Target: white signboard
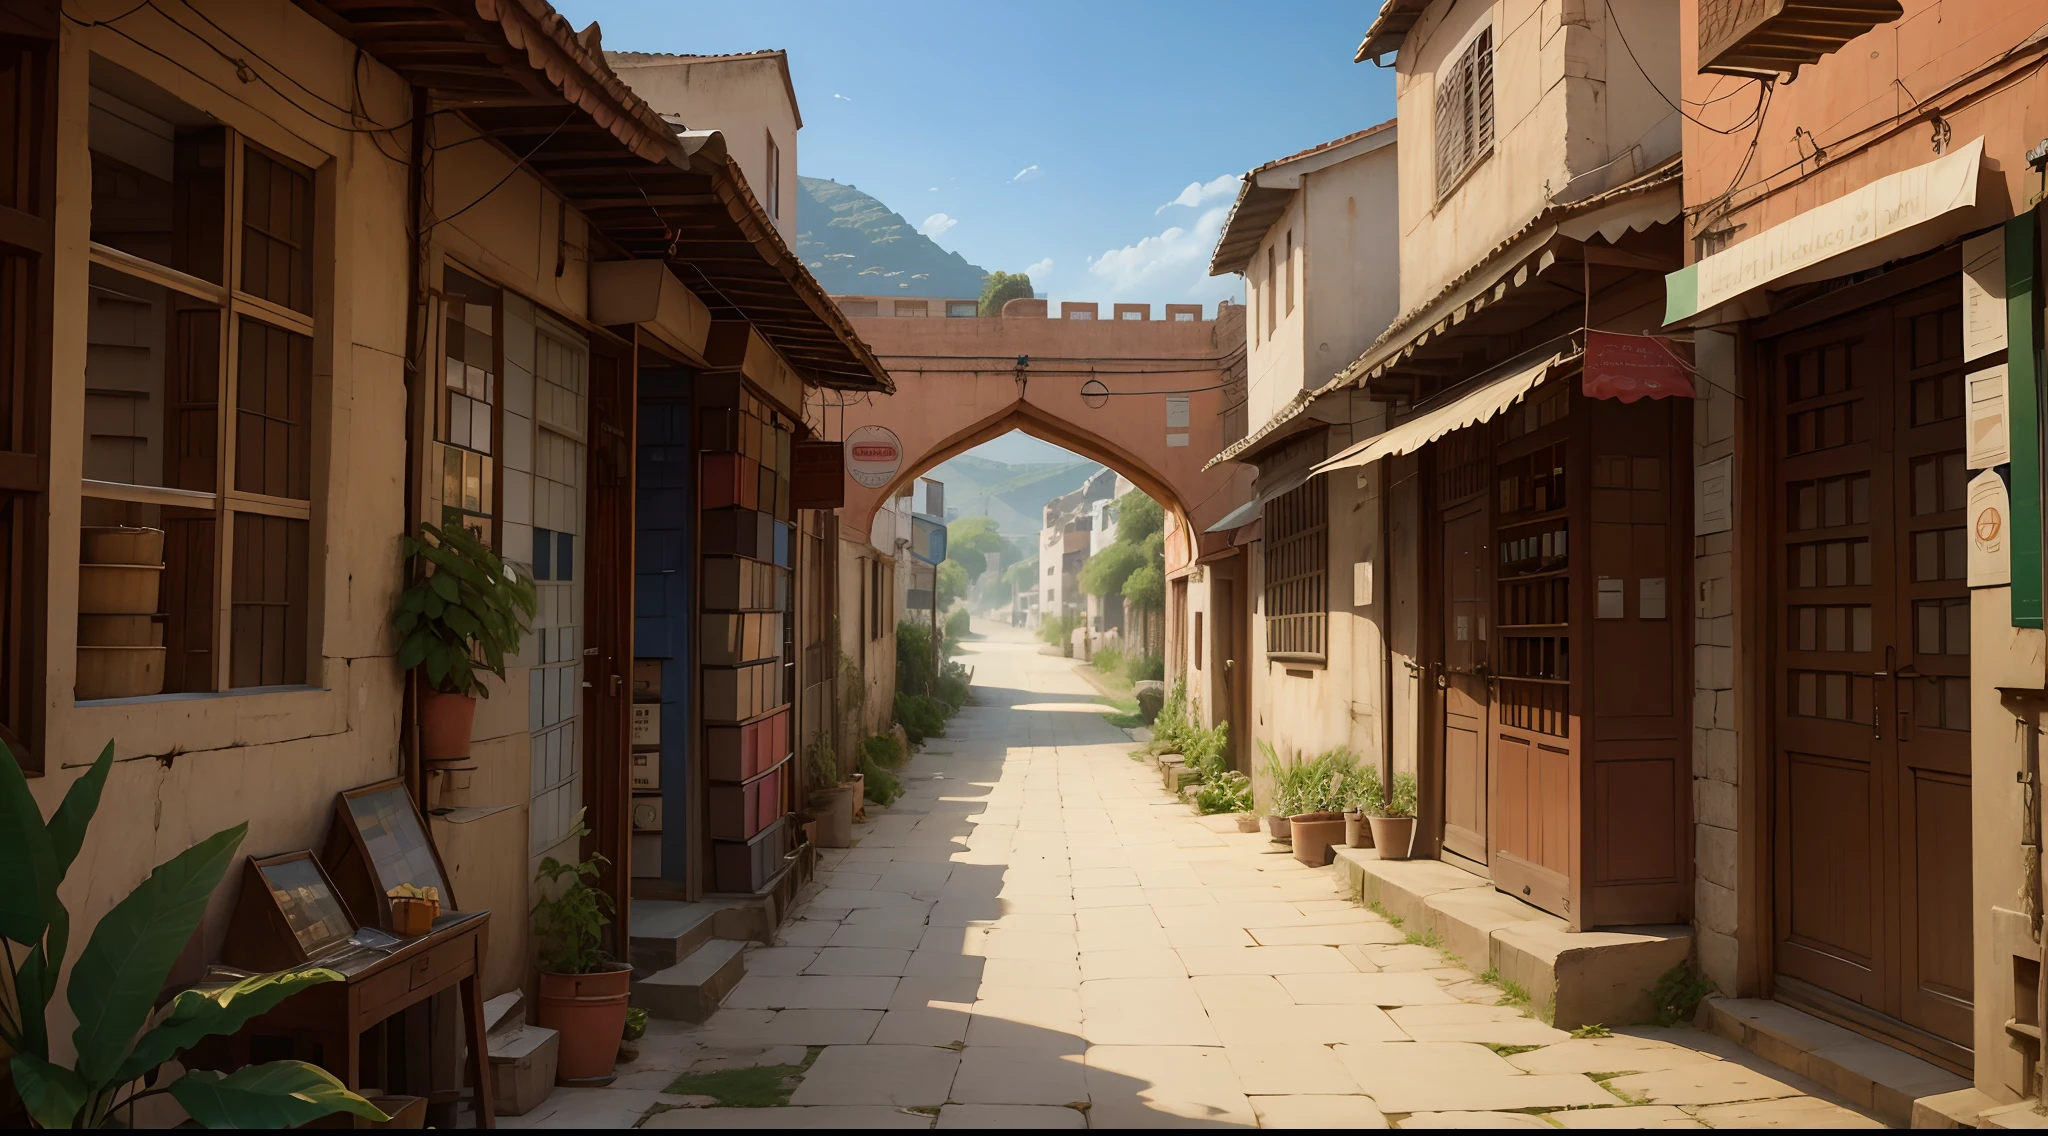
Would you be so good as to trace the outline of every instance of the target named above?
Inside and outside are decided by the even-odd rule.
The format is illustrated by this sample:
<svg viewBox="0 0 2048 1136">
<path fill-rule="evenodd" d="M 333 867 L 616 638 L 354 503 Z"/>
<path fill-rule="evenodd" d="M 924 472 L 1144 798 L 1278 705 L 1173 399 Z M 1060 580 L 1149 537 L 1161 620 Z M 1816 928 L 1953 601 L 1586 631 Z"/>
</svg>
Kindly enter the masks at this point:
<svg viewBox="0 0 2048 1136">
<path fill-rule="evenodd" d="M 1696 466 L 1695 510 L 1694 527 L 1695 535 L 1699 536 L 1728 531 L 1732 528 L 1733 455 L 1729 455 Z"/>
<path fill-rule="evenodd" d="M 1167 429 L 1187 429 L 1190 424 L 1190 398 L 1186 396 L 1168 396 L 1166 399 Z"/>
<path fill-rule="evenodd" d="M 1969 483 L 1967 497 L 1968 539 L 1967 586 L 1974 587 L 2010 585 L 2009 531 L 2010 509 L 2008 491 L 2003 480 L 1996 471 L 1986 470 Z"/>
<path fill-rule="evenodd" d="M 886 427 L 866 425 L 851 431 L 844 442 L 847 472 L 858 484 L 871 489 L 881 488 L 894 478 L 902 464 L 902 449 L 897 435 Z"/>
<path fill-rule="evenodd" d="M 1962 280 L 1964 359 L 1968 361 L 2007 348 L 2007 321 L 2003 227 L 1965 241 L 1963 245 L 1964 268 Z"/>
<path fill-rule="evenodd" d="M 1373 602 L 1373 564 L 1369 561 L 1362 561 L 1354 563 L 1353 602 L 1353 606 L 1370 606 Z"/>
<path fill-rule="evenodd" d="M 1970 469 L 1988 469 L 2009 462 L 2009 433 L 2006 410 L 2008 382 L 2007 367 L 2002 364 L 1966 376 L 1967 421 L 1966 430 L 1966 466 Z"/>
</svg>

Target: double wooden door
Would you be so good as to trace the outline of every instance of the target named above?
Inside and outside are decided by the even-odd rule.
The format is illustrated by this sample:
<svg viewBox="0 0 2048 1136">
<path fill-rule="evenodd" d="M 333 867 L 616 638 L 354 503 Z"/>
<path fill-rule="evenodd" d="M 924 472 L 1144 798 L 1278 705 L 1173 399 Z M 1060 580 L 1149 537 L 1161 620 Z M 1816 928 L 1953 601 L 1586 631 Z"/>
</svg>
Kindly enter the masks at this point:
<svg viewBox="0 0 2048 1136">
<path fill-rule="evenodd" d="M 1773 633 L 1772 689 L 1775 814 L 1775 985 L 1778 993 L 1866 1023 L 1936 1055 L 1966 1062 L 1972 1029 L 1971 836 L 1969 757 L 1969 598 L 1966 588 L 1964 405 L 1959 307 L 1952 281 L 1784 336 L 1770 347 L 1776 466 Z"/>
<path fill-rule="evenodd" d="M 1444 814 L 1443 846 L 1446 852 L 1481 865 L 1489 864 L 1489 798 L 1491 790 L 1491 673 L 1487 634 L 1491 614 L 1490 527 L 1484 494 L 1447 509 L 1442 521 L 1442 565 L 1443 661 L 1436 676 L 1443 708 Z"/>
</svg>

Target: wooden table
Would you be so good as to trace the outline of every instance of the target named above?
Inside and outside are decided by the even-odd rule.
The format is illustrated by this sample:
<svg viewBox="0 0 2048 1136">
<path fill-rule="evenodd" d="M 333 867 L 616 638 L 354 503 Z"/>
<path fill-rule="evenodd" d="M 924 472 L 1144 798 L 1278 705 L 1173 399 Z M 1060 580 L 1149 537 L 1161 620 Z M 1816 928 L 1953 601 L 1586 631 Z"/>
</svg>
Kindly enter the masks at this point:
<svg viewBox="0 0 2048 1136">
<path fill-rule="evenodd" d="M 360 1038 L 371 1026 L 458 984 L 466 1023 L 467 1069 L 474 1095 L 475 1123 L 482 1128 L 495 1128 L 480 977 L 486 947 L 489 912 L 449 912 L 436 919 L 428 933 L 386 949 L 351 946 L 304 964 L 338 971 L 345 980 L 311 987 L 252 1020 L 231 1039 L 224 1057 L 230 1068 L 251 1062 L 250 1043 L 253 1038 L 282 1036 L 320 1046 L 319 1063 L 352 1090 L 361 1089 Z M 209 979 L 231 979 L 230 975 L 218 972 Z"/>
</svg>

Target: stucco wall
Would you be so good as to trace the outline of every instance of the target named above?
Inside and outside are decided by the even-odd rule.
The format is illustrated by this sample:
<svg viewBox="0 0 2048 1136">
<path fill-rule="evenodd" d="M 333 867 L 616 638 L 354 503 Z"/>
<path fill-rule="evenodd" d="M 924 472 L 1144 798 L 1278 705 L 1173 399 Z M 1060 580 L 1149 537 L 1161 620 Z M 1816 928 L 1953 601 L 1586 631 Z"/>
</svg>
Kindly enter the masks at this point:
<svg viewBox="0 0 2048 1136">
<path fill-rule="evenodd" d="M 1320 387 L 1361 354 L 1397 316 L 1400 297 L 1399 165 L 1396 145 L 1389 145 L 1339 165 L 1304 176 L 1305 233 L 1297 233 L 1297 240 L 1307 239 L 1304 302 L 1307 320 L 1302 348 L 1303 386 Z"/>
<path fill-rule="evenodd" d="M 765 210 L 769 204 L 768 148 L 771 135 L 779 154 L 781 204 L 774 221 L 785 242 L 794 249 L 798 227 L 797 135 L 801 116 L 787 79 L 786 61 L 780 53 L 722 58 L 703 58 L 627 52 L 606 52 L 606 60 L 623 80 L 660 113 L 678 116 L 690 130 L 719 130 L 725 137 L 728 153 L 739 165 L 750 189 Z"/>
</svg>

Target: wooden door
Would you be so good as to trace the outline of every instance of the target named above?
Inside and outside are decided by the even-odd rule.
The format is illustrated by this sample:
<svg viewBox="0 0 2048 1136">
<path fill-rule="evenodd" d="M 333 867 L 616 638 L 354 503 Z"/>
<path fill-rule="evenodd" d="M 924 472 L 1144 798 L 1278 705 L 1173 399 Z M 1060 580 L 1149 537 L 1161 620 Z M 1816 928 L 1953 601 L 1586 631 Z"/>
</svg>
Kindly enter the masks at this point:
<svg viewBox="0 0 2048 1136">
<path fill-rule="evenodd" d="M 598 886 L 614 899 L 614 952 L 630 939 L 631 821 L 630 721 L 633 613 L 634 516 L 633 501 L 635 398 L 629 351 L 593 336 L 589 367 L 587 489 L 583 669 L 584 804 L 592 833 L 585 851 L 601 852 L 610 862 L 600 869 Z"/>
<path fill-rule="evenodd" d="M 1442 658 L 1435 675 L 1443 710 L 1444 850 L 1479 864 L 1489 863 L 1490 708 L 1492 689 L 1490 650 L 1491 608 L 1490 522 L 1485 494 L 1484 427 L 1451 436 L 1440 451 L 1441 567 Z"/>
<path fill-rule="evenodd" d="M 1772 347 L 1778 465 L 1774 689 L 1776 971 L 1780 996 L 1811 1000 L 1951 1059 L 1971 1045 L 1970 809 L 1968 763 L 1968 597 L 1965 587 L 1963 408 L 1959 313 L 1952 279 L 1880 309 L 1867 309 L 1782 338 Z"/>
</svg>

